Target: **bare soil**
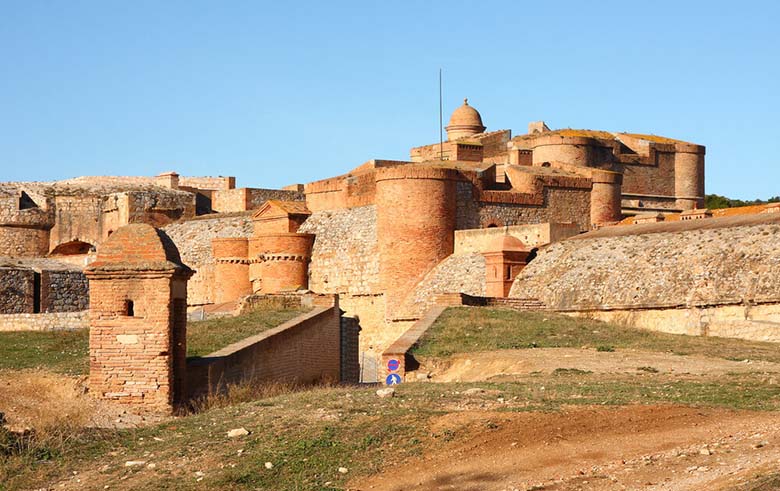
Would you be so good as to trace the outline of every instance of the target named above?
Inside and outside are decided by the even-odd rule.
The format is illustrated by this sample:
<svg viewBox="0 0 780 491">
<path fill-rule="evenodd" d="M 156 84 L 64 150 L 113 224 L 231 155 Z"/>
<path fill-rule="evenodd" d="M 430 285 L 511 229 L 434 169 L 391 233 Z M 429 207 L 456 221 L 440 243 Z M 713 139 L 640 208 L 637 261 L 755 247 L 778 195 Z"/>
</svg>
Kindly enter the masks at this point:
<svg viewBox="0 0 780 491">
<path fill-rule="evenodd" d="M 747 360 L 736 361 L 700 356 L 680 355 L 651 351 L 621 349 L 614 352 L 600 352 L 594 349 L 560 348 L 545 349 L 527 349 L 480 352 L 456 355 L 444 361 L 431 361 L 426 363 L 422 370 L 429 370 L 434 374 L 432 381 L 444 382 L 505 381 L 512 380 L 513 376 L 525 375 L 536 372 L 551 373 L 557 369 L 571 369 L 599 373 L 635 373 L 648 370 L 667 375 L 702 375 L 715 376 L 731 373 L 761 372 L 773 375 L 780 374 L 780 364 L 765 361 Z"/>
<path fill-rule="evenodd" d="M 463 412 L 444 415 L 435 424 L 437 431 L 448 430 L 455 436 L 451 442 L 427 452 L 423 457 L 353 485 L 355 490 L 533 490 L 722 490 L 729 489 L 761 473 L 776 470 L 780 462 L 780 427 L 776 414 L 670 406 L 629 406 L 616 408 L 571 408 L 558 413 Z"/>
<path fill-rule="evenodd" d="M 522 413 L 466 410 L 447 414 L 434 421 L 432 432 L 452 434 L 451 441 L 437 448 L 429 448 L 421 458 L 353 485 L 356 490 L 539 490 L 728 490 L 760 474 L 773 472 L 780 468 L 780 423 L 775 413 L 695 408 L 669 405 L 615 407 L 572 407 L 558 413 Z M 650 369 L 664 377 L 699 375 L 714 377 L 730 373 L 762 372 L 772 379 L 780 373 L 780 364 L 747 360 L 739 361 L 638 350 L 600 352 L 593 349 L 556 348 L 491 351 L 456 355 L 446 360 L 427 360 L 421 370 L 430 370 L 435 382 L 507 381 L 533 373 L 552 373 L 556 370 L 580 370 L 595 373 L 636 373 Z"/>
</svg>

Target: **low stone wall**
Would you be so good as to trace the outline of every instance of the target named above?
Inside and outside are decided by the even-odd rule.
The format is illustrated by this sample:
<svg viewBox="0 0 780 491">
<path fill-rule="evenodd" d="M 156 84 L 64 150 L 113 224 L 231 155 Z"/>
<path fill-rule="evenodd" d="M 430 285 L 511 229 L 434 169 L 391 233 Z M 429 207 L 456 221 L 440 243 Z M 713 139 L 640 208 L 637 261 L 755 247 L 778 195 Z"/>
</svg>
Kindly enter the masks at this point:
<svg viewBox="0 0 780 491">
<path fill-rule="evenodd" d="M 340 312 L 337 300 L 332 307 L 318 307 L 277 327 L 248 338 L 203 357 L 187 361 L 187 384 L 190 397 L 196 397 L 224 390 L 228 385 L 245 382 L 254 383 L 292 383 L 303 384 L 321 381 L 339 381 L 341 365 L 341 333 Z"/>
<path fill-rule="evenodd" d="M 30 313 L 34 312 L 34 298 L 35 292 L 34 283 L 35 273 L 32 269 L 12 268 L 0 268 L 0 314 L 13 314 Z"/>
<path fill-rule="evenodd" d="M 83 272 L 63 270 L 55 271 L 49 271 L 43 270 L 41 274 L 41 312 L 77 312 L 87 310 L 89 306 L 89 287 L 87 279 Z"/>
<path fill-rule="evenodd" d="M 397 373 L 404 380 L 407 368 L 416 368 L 417 363 L 409 352 L 414 345 L 420 338 L 433 324 L 448 306 L 435 306 L 429 310 L 382 353 L 381 357 L 380 382 L 384 380 L 390 373 Z M 397 360 L 400 366 L 397 370 L 390 372 L 387 367 L 388 363 L 392 359 Z"/>
<path fill-rule="evenodd" d="M 89 328 L 88 310 L 79 312 L 51 313 L 28 314 L 10 314 L 0 315 L 0 332 L 21 331 L 40 331 L 63 330 Z"/>
<path fill-rule="evenodd" d="M 651 308 L 624 310 L 595 310 L 560 312 L 568 315 L 593 319 L 645 329 L 676 334 L 713 336 L 772 342 L 780 342 L 780 303 L 757 305 L 726 305 L 695 308 Z"/>
</svg>

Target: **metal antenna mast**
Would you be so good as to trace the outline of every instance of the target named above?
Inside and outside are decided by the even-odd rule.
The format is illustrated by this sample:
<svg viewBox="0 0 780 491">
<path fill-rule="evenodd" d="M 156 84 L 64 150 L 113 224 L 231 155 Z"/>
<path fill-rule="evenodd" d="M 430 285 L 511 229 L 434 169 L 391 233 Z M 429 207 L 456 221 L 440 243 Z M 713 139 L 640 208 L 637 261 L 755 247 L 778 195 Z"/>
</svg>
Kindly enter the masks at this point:
<svg viewBox="0 0 780 491">
<path fill-rule="evenodd" d="M 442 97 L 442 70 L 440 67 L 439 72 L 439 122 L 440 144 L 440 160 L 443 160 L 443 120 Z"/>
</svg>

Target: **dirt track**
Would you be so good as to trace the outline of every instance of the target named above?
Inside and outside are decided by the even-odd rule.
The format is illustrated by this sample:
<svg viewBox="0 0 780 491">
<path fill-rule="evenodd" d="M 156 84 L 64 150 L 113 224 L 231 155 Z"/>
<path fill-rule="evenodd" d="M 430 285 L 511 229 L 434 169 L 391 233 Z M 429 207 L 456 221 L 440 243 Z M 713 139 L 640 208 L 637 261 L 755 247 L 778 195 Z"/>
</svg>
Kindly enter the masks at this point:
<svg viewBox="0 0 780 491">
<path fill-rule="evenodd" d="M 600 352 L 593 349 L 555 348 L 553 349 L 529 349 L 482 352 L 457 355 L 446 361 L 447 365 L 434 376 L 433 381 L 442 382 L 461 382 L 510 380 L 517 375 L 526 375 L 534 372 L 549 373 L 556 369 L 575 369 L 598 373 L 638 373 L 640 367 L 651 368 L 662 374 L 673 375 L 689 374 L 715 376 L 728 373 L 761 372 L 774 375 L 780 375 L 780 364 L 756 360 L 735 361 L 701 356 L 679 355 L 659 352 L 621 349 L 615 352 Z"/>
<path fill-rule="evenodd" d="M 617 490 L 632 489 L 655 490 L 713 490 L 728 489 L 761 471 L 768 472 L 780 468 L 780 425 L 776 414 L 666 406 L 631 406 L 619 408 L 574 408 L 558 413 L 502 413 L 468 412 L 445 415 L 435 423 L 436 431 L 448 430 L 458 436 L 453 442 L 428 452 L 424 457 L 359 483 L 353 483 L 354 489 L 398 491 L 408 489 L 473 491 L 480 490 Z"/>
</svg>

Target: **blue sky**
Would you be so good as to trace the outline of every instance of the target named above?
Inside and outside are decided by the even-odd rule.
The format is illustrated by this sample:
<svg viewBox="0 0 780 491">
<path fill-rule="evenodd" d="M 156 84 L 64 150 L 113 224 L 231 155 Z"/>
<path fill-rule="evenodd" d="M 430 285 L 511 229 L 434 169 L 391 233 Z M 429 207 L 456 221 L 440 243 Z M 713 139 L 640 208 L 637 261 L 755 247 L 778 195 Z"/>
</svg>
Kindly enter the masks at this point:
<svg viewBox="0 0 780 491">
<path fill-rule="evenodd" d="M 417 2 L 266 2 L 0 0 L 0 180 L 49 180 L 85 175 L 152 175 L 171 169 L 185 175 L 236 175 L 240 186 L 275 187 L 338 175 L 372 158 L 407 159 L 410 147 L 438 141 L 438 68 L 443 68 L 445 118 L 466 96 L 480 111 L 489 130 L 508 128 L 523 134 L 529 121 L 543 119 L 549 126 L 653 133 L 707 145 L 707 191 L 744 199 L 780 195 L 780 95 L 780 2 L 610 2 L 433 1 Z"/>
</svg>

